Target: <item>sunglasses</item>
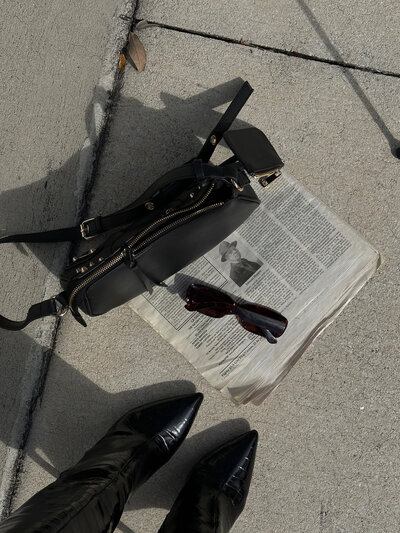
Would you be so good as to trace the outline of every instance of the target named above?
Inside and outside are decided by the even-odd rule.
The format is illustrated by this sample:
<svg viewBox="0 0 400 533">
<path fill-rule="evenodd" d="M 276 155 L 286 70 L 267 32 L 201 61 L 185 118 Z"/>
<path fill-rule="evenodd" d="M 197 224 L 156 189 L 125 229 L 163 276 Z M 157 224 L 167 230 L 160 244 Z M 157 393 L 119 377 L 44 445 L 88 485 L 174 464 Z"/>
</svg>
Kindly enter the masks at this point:
<svg viewBox="0 0 400 533">
<path fill-rule="evenodd" d="M 273 344 L 277 342 L 277 338 L 283 334 L 287 326 L 288 322 L 285 317 L 273 309 L 264 306 L 246 302 L 242 303 L 237 302 L 229 295 L 217 289 L 197 284 L 191 284 L 188 288 L 186 294 L 186 303 L 185 308 L 190 311 L 197 311 L 205 315 L 215 318 L 220 318 L 227 315 L 235 315 L 240 325 L 247 330 L 258 335 L 266 338 L 269 342 Z"/>
</svg>

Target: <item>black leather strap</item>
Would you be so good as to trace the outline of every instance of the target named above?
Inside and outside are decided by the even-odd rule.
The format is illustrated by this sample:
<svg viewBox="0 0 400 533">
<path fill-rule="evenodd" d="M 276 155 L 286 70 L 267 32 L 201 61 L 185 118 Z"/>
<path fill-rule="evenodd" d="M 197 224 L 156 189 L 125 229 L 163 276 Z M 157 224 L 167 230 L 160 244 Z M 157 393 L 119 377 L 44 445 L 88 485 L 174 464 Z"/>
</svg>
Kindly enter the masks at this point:
<svg viewBox="0 0 400 533">
<path fill-rule="evenodd" d="M 109 215 L 96 217 L 87 219 L 77 226 L 33 233 L 15 234 L 6 236 L 0 239 L 0 243 L 33 242 L 37 243 L 71 241 L 76 241 L 83 238 L 88 239 L 105 232 L 128 224 L 133 222 L 135 218 L 139 219 L 146 211 L 146 207 L 142 204 L 129 209 L 124 209 Z M 169 172 L 176 181 L 183 179 L 187 179 L 196 176 L 191 165 L 187 165 Z"/>
<path fill-rule="evenodd" d="M 217 145 L 220 141 L 225 131 L 229 128 L 240 111 L 252 93 L 253 89 L 248 82 L 245 82 L 230 104 L 218 123 L 208 137 L 197 157 L 205 162 L 209 161 Z"/>
<path fill-rule="evenodd" d="M 88 219 L 84 221 L 78 226 L 53 230 L 34 233 L 16 234 L 4 237 L 0 239 L 0 243 L 31 242 L 41 243 L 46 242 L 76 241 L 83 238 L 88 239 L 99 234 L 118 227 L 129 224 L 135 218 L 141 216 L 145 209 L 143 204 L 134 208 L 105 216 L 100 216 Z"/>
<path fill-rule="evenodd" d="M 17 234 L 6 236 L 0 239 L 0 243 L 30 242 L 34 242 L 38 243 L 43 242 L 51 242 L 72 241 L 81 238 L 80 227 L 78 226 L 76 227 L 64 228 L 55 230 L 39 232 L 35 233 Z"/>
<path fill-rule="evenodd" d="M 34 304 L 29 308 L 27 316 L 24 321 L 14 321 L 0 315 L 0 328 L 15 331 L 21 330 L 27 326 L 32 321 L 48 316 L 61 316 L 67 307 L 67 301 L 65 292 L 42 302 Z"/>
<path fill-rule="evenodd" d="M 7 236 L 0 238 L 0 244 L 21 242 L 36 243 L 72 241 L 76 241 L 83 238 L 88 239 L 105 232 L 132 223 L 136 218 L 139 219 L 147 212 L 144 205 L 140 205 L 132 208 L 120 211 L 109 215 L 96 217 L 85 220 L 78 226 L 33 233 L 16 234 Z M 195 159 L 190 164 L 175 170 L 174 177 L 174 181 L 195 178 L 200 181 L 214 179 L 228 179 L 232 177 L 243 186 L 244 175 L 237 171 L 236 165 L 228 165 L 219 167 L 205 163 L 199 159 Z"/>
</svg>

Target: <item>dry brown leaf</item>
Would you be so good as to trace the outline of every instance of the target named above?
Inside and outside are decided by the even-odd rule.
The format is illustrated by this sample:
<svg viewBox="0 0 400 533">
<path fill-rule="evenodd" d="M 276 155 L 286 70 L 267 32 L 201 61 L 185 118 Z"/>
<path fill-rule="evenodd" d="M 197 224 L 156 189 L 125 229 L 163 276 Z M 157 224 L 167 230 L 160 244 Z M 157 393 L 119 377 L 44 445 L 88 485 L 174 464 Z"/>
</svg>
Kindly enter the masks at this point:
<svg viewBox="0 0 400 533">
<path fill-rule="evenodd" d="M 127 63 L 125 55 L 122 53 L 120 53 L 118 67 L 120 72 L 122 73 L 125 71 L 126 63 Z"/>
<path fill-rule="evenodd" d="M 154 26 L 156 24 L 152 24 L 150 23 L 146 20 L 142 20 L 138 22 L 135 27 L 135 31 L 138 31 L 145 28 L 150 26 Z"/>
<path fill-rule="evenodd" d="M 136 35 L 131 32 L 129 34 L 128 52 L 130 57 L 138 72 L 142 72 L 145 67 L 147 58 L 146 57 L 146 53 L 143 45 L 137 35 Z"/>
</svg>

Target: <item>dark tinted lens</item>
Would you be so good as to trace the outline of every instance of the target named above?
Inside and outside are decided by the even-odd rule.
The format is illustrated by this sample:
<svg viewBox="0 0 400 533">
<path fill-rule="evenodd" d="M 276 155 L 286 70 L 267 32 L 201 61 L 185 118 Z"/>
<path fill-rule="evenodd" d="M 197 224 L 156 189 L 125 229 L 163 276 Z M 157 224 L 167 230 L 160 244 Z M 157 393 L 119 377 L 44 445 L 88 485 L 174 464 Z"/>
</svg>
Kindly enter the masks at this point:
<svg viewBox="0 0 400 533">
<path fill-rule="evenodd" d="M 231 314 L 232 310 L 233 300 L 226 294 L 218 290 L 198 284 L 192 284 L 187 288 L 186 299 L 186 308 L 191 311 L 198 311 L 209 316 L 216 317 L 221 317 L 227 314 Z"/>
<path fill-rule="evenodd" d="M 286 318 L 275 310 L 256 304 L 237 304 L 236 313 L 242 325 L 245 323 L 252 325 L 261 329 L 262 331 L 267 329 L 272 333 L 274 337 L 280 337 L 284 332 L 287 326 L 288 322 Z"/>
<path fill-rule="evenodd" d="M 191 300 L 196 302 L 219 303 L 226 303 L 224 304 L 232 305 L 234 302 L 230 296 L 224 293 L 219 290 L 199 284 L 192 284 L 188 287 L 186 296 Z"/>
<path fill-rule="evenodd" d="M 193 302 L 185 304 L 185 308 L 191 311 L 196 311 L 208 316 L 215 318 L 220 318 L 230 313 L 230 308 L 225 304 L 212 304 L 196 303 Z"/>
</svg>

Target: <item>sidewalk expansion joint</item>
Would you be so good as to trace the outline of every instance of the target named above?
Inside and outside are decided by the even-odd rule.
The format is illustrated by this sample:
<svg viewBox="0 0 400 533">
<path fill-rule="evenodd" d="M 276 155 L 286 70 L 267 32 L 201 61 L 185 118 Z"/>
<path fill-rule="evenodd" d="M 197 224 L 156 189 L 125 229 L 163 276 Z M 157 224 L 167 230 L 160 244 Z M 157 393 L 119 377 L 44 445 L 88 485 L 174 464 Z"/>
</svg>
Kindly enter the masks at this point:
<svg viewBox="0 0 400 533">
<path fill-rule="evenodd" d="M 243 40 L 239 40 L 224 36 L 195 30 L 187 29 L 180 27 L 157 22 L 146 19 L 149 24 L 168 30 L 206 38 L 260 50 L 297 58 L 326 64 L 348 69 L 380 75 L 389 77 L 400 78 L 400 73 L 382 70 L 371 67 L 362 66 L 355 64 L 307 54 L 291 50 L 287 50 L 275 47 L 257 44 Z M 134 25 L 144 19 L 134 18 Z"/>
</svg>

